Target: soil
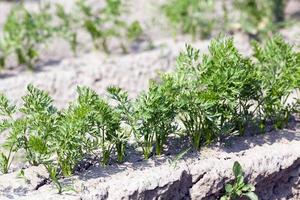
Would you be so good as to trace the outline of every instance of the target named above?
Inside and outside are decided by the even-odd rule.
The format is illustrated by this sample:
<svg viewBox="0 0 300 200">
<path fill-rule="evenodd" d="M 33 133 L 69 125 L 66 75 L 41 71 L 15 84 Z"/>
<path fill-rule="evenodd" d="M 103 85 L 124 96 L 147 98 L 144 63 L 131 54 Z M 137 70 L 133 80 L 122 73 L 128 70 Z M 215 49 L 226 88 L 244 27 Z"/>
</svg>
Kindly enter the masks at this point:
<svg viewBox="0 0 300 200">
<path fill-rule="evenodd" d="M 216 200 L 224 193 L 224 184 L 233 180 L 232 167 L 234 161 L 239 161 L 243 168 L 247 182 L 256 186 L 256 192 L 261 200 L 290 199 L 299 199 L 300 195 L 299 185 L 300 181 L 300 124 L 298 123 L 292 128 L 281 131 L 274 131 L 261 135 L 232 138 L 228 144 L 215 144 L 204 148 L 199 152 L 189 151 L 180 159 L 176 161 L 176 154 L 160 156 L 151 158 L 147 161 L 136 159 L 141 158 L 141 154 L 131 152 L 123 164 L 112 163 L 108 166 L 91 165 L 87 169 L 77 173 L 72 177 L 61 180 L 65 188 L 71 187 L 73 189 L 64 191 L 62 195 L 58 195 L 54 186 L 49 183 L 47 174 L 43 166 L 25 168 L 23 177 L 18 176 L 20 170 L 0 177 L 0 195 L 5 199 L 23 199 L 29 200 L 42 198 L 47 199 L 106 199 L 110 200 L 125 199 L 195 199 Z"/>
</svg>

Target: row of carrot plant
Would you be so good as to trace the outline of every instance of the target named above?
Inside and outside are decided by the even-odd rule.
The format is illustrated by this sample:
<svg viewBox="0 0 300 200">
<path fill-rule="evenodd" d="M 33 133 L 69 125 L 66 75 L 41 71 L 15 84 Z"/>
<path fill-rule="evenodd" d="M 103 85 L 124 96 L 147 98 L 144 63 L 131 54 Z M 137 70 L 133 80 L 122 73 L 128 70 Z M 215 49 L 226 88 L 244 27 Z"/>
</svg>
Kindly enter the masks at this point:
<svg viewBox="0 0 300 200">
<path fill-rule="evenodd" d="M 105 5 L 96 9 L 89 4 L 84 0 L 77 0 L 75 5 L 71 12 L 67 12 L 62 5 L 58 4 L 53 8 L 53 4 L 46 4 L 40 3 L 39 8 L 37 12 L 29 11 L 22 3 L 18 4 L 11 10 L 3 27 L 2 33 L 0 37 L 0 68 L 6 67 L 8 58 L 16 58 L 19 65 L 23 65 L 30 69 L 34 69 L 40 57 L 40 52 L 42 48 L 48 45 L 54 38 L 61 38 L 67 41 L 70 45 L 72 51 L 76 54 L 79 44 L 78 37 L 79 31 L 84 30 L 90 37 L 96 49 L 100 49 L 110 54 L 110 48 L 109 41 L 117 38 L 121 48 L 125 54 L 128 52 L 128 47 L 143 34 L 143 29 L 137 20 L 130 23 L 121 18 L 124 11 L 124 7 L 121 0 L 105 0 Z"/>
<path fill-rule="evenodd" d="M 207 38 L 211 36 L 213 32 L 223 30 L 221 31 L 231 32 L 240 29 L 250 36 L 252 38 L 259 40 L 271 35 L 280 28 L 289 24 L 294 20 L 288 20 L 285 16 L 285 9 L 289 0 L 238 0 L 228 1 L 224 0 L 220 1 L 214 0 L 170 0 L 163 6 L 163 10 L 170 22 L 174 25 L 175 29 L 187 34 L 191 34 L 194 38 L 198 37 Z M 218 9 L 218 14 L 215 13 Z"/>
<path fill-rule="evenodd" d="M 10 102 L 4 94 L 0 94 L 0 132 L 5 132 L 9 135 L 4 145 L 8 151 L 0 154 L 0 168 L 3 173 L 8 173 L 14 154 L 20 150 L 24 152 L 26 160 L 32 165 L 44 164 L 49 172 L 53 181 L 58 187 L 61 193 L 59 177 L 71 176 L 79 162 L 88 155 L 93 155 L 99 158 L 100 162 L 105 165 L 116 155 L 118 162 L 123 162 L 126 154 L 129 138 L 134 137 L 137 148 L 141 150 L 146 160 L 155 155 L 162 155 L 167 146 L 171 134 L 183 133 L 190 138 L 191 145 L 197 150 L 204 146 L 233 135 L 243 135 L 248 128 L 257 127 L 263 134 L 266 130 L 266 125 L 271 123 L 274 128 L 279 129 L 286 127 L 291 116 L 299 111 L 299 100 L 291 98 L 294 93 L 299 92 L 300 82 L 300 53 L 295 50 L 279 36 L 270 39 L 263 44 L 253 43 L 253 55 L 248 57 L 243 55 L 235 48 L 233 38 L 219 38 L 211 41 L 208 53 L 200 54 L 199 50 L 187 45 L 186 50 L 178 56 L 176 71 L 162 74 L 158 80 L 150 82 L 149 89 L 134 99 L 130 99 L 127 92 L 118 87 L 112 86 L 107 89 L 109 101 L 100 96 L 90 88 L 81 86 L 77 88 L 78 97 L 67 108 L 60 110 L 55 107 L 52 99 L 48 93 L 29 84 L 27 94 L 22 97 L 23 102 L 22 106 L 18 107 Z"/>
<path fill-rule="evenodd" d="M 0 38 L 0 68 L 5 68 L 8 64 L 7 60 L 12 57 L 17 59 L 19 65 L 26 65 L 30 70 L 34 68 L 39 60 L 41 49 L 46 46 L 55 38 L 61 38 L 69 42 L 72 51 L 76 53 L 79 45 L 78 36 L 79 31 L 83 30 L 88 33 L 95 48 L 100 49 L 109 54 L 111 50 L 110 42 L 113 39 L 117 40 L 121 49 L 125 53 L 130 52 L 129 46 L 144 35 L 142 27 L 138 21 L 128 22 L 123 19 L 123 16 L 126 12 L 124 1 L 120 0 L 104 0 L 104 5 L 98 8 L 89 4 L 86 0 L 76 0 L 75 5 L 70 12 L 66 11 L 62 5 L 58 4 L 53 9 L 53 4 L 40 4 L 38 12 L 28 11 L 22 3 L 13 8 L 8 16 L 3 28 L 3 32 Z M 215 29 L 218 32 L 222 31 L 231 32 L 235 30 L 236 24 L 243 30 L 253 38 L 260 39 L 266 36 L 269 36 L 285 24 L 284 10 L 287 3 L 283 0 L 234 0 L 231 13 L 240 12 L 240 21 L 232 23 L 234 16 L 229 15 L 228 7 L 231 6 L 224 0 L 222 2 L 223 14 L 222 21 L 219 20 L 220 16 L 215 15 L 217 1 L 213 0 L 172 0 L 162 5 L 162 11 L 174 26 L 176 31 L 190 34 L 195 38 L 201 37 L 206 38 L 210 37 Z M 148 43 L 150 49 L 152 45 L 150 39 Z"/>
</svg>

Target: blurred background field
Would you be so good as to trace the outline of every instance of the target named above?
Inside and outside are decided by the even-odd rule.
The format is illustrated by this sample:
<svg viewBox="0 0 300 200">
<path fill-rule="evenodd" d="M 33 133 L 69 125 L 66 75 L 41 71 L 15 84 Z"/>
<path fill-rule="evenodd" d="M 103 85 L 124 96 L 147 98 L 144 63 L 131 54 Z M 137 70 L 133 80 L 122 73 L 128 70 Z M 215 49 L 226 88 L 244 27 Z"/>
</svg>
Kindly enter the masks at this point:
<svg viewBox="0 0 300 200">
<path fill-rule="evenodd" d="M 300 23 L 300 0 L 289 0 L 281 1 L 273 0 L 265 1 L 261 0 L 233 1 L 229 0 L 219 1 L 203 1 L 203 5 L 198 6 L 191 7 L 195 1 L 189 0 L 184 1 L 168 0 L 138 0 L 122 1 L 120 5 L 120 12 L 115 18 L 120 21 L 130 24 L 137 21 L 142 30 L 129 44 L 129 38 L 122 38 L 123 36 L 113 34 L 108 36 L 108 42 L 109 53 L 105 53 L 102 48 L 96 49 L 90 33 L 84 29 L 84 21 L 89 19 L 76 10 L 76 1 L 70 0 L 50 1 L 49 8 L 44 8 L 52 17 L 50 24 L 54 24 L 58 30 L 65 28 L 62 24 L 62 20 L 56 16 L 57 10 L 56 4 L 61 4 L 67 14 L 78 16 L 77 22 L 71 23 L 72 31 L 76 32 L 78 45 L 76 54 L 73 53 L 68 40 L 71 36 L 61 36 L 57 34 L 36 46 L 38 57 L 34 59 L 33 70 L 28 70 L 25 64 L 19 63 L 14 52 L 9 55 L 3 68 L 0 73 L 0 90 L 6 93 L 10 97 L 17 99 L 24 94 L 26 84 L 32 83 L 50 92 L 59 105 L 64 104 L 74 97 L 74 89 L 78 83 L 90 86 L 102 94 L 108 85 L 119 85 L 128 91 L 134 97 L 138 92 L 147 88 L 149 79 L 155 77 L 159 71 L 166 71 L 174 69 L 175 58 L 187 42 L 205 51 L 210 39 L 222 34 L 234 37 L 236 47 L 248 56 L 250 52 L 250 40 L 261 40 L 274 34 L 282 34 L 285 39 L 299 49 L 300 43 Z M 0 1 L 0 27 L 3 27 L 9 14 L 19 1 Z M 26 8 L 29 12 L 38 13 L 41 5 L 45 6 L 48 1 L 23 1 Z M 84 3 L 95 11 L 91 20 L 101 16 L 96 9 L 105 6 L 105 1 L 92 1 L 88 0 Z M 278 2 L 284 2 L 284 6 L 274 13 L 264 8 L 272 3 L 279 4 Z M 123 51 L 119 41 L 126 43 L 127 52 Z M 284 21 L 274 14 L 284 12 Z M 17 32 L 22 32 L 17 28 L 11 28 Z M 186 6 L 184 2 L 191 6 Z"/>
</svg>

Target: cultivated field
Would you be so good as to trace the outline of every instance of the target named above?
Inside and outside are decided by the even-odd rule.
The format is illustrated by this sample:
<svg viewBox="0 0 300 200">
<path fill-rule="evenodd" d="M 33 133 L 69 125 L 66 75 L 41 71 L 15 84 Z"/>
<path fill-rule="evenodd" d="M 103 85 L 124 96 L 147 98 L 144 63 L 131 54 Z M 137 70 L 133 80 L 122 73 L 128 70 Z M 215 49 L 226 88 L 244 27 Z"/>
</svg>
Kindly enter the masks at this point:
<svg viewBox="0 0 300 200">
<path fill-rule="evenodd" d="M 158 0 L 102 0 L 0 1 L 0 199 L 193 199 L 225 200 L 246 199 L 300 199 L 300 129 L 299 124 L 300 100 L 300 0 Z"/>
</svg>

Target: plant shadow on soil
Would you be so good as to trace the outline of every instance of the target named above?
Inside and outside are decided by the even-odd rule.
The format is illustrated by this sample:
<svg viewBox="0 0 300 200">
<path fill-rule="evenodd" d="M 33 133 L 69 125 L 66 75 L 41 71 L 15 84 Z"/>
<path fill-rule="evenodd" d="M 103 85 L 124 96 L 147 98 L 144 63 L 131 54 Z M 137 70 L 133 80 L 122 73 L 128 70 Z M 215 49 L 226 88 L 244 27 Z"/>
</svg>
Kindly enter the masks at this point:
<svg viewBox="0 0 300 200">
<path fill-rule="evenodd" d="M 160 166 L 169 162 L 170 163 L 175 159 L 177 155 L 191 147 L 187 137 L 170 137 L 167 145 L 168 147 L 163 153 L 163 155 L 159 156 L 152 155 L 148 160 L 145 160 L 142 155 L 142 152 L 138 151 L 133 145 L 128 145 L 125 158 L 125 162 L 121 164 L 117 163 L 114 157 L 111 162 L 108 166 L 102 166 L 98 161 L 96 165 L 91 164 L 85 169 L 78 173 L 79 179 L 83 180 L 87 180 L 102 177 L 109 177 L 120 172 L 127 170 L 140 170 L 152 167 Z M 181 159 L 183 159 L 189 155 L 195 153 L 199 153 L 191 150 L 185 154 Z"/>
<path fill-rule="evenodd" d="M 9 194 L 13 193 L 16 194 L 21 197 L 22 196 L 26 196 L 26 195 L 29 191 L 29 189 L 27 188 L 21 187 L 21 186 L 17 188 L 14 188 L 12 186 L 5 188 L 6 189 L 0 191 L 0 194 L 5 196 L 6 197 L 10 199 L 14 199 L 14 196 Z"/>
<path fill-rule="evenodd" d="M 28 71 L 36 73 L 45 72 L 50 70 L 48 69 L 55 67 L 60 64 L 62 60 L 56 59 L 47 59 L 49 60 L 42 61 L 37 64 L 34 69 L 30 70 L 27 67 L 23 66 L 21 67 L 15 66 L 5 69 L 4 68 L 2 72 L 0 68 L 0 79 L 4 79 L 14 77 L 19 75 L 20 74 Z"/>
<path fill-rule="evenodd" d="M 132 144 L 128 146 L 124 164 L 117 164 L 114 157 L 108 166 L 101 166 L 97 160 L 92 161 L 88 159 L 82 163 L 84 164 L 78 167 L 76 174 L 80 180 L 86 180 L 100 178 L 100 177 L 104 178 L 112 176 L 115 174 L 128 170 L 128 172 L 135 170 L 141 170 L 152 167 L 155 167 L 174 161 L 179 154 L 188 149 L 188 152 L 181 157 L 179 161 L 185 160 L 186 158 L 199 159 L 204 150 L 197 151 L 192 149 L 189 138 L 185 136 L 177 137 L 172 136 L 169 140 L 167 145 L 168 147 L 164 152 L 162 156 L 157 156 L 153 155 L 149 160 L 144 160 L 141 152 L 137 150 Z M 292 119 L 287 128 L 279 131 L 271 130 L 264 134 L 251 134 L 243 136 L 234 136 L 226 139 L 226 143 L 221 142 L 208 145 L 208 148 L 227 153 L 243 153 L 243 151 L 250 149 L 257 145 L 261 146 L 266 144 L 271 145 L 277 142 L 286 140 L 287 141 L 291 141 L 293 140 L 300 141 L 300 134 L 297 134 L 294 130 L 300 128 L 299 119 Z"/>
<path fill-rule="evenodd" d="M 292 118 L 286 128 L 282 130 L 276 130 L 270 126 L 267 129 L 266 133 L 259 133 L 259 131 L 254 129 L 250 129 L 250 131 L 243 136 L 234 136 L 231 138 L 229 138 L 224 142 L 220 145 L 222 151 L 229 153 L 236 153 L 247 150 L 254 147 L 255 146 L 261 146 L 266 144 L 271 145 L 282 140 L 293 141 L 293 140 L 300 141 L 300 135 L 296 133 L 295 134 L 295 130 L 300 128 L 300 120 L 296 118 L 292 117 Z"/>
<path fill-rule="evenodd" d="M 15 76 L 14 75 L 13 73 L 6 72 L 2 73 L 4 72 L 0 72 L 0 79 L 4 79 L 7 78 Z"/>
<path fill-rule="evenodd" d="M 58 59 L 46 59 L 48 60 L 44 60 L 39 63 L 34 70 L 34 72 L 38 72 L 36 73 L 40 72 L 47 71 L 47 68 L 51 68 L 56 66 L 60 64 L 62 60 Z"/>
</svg>

